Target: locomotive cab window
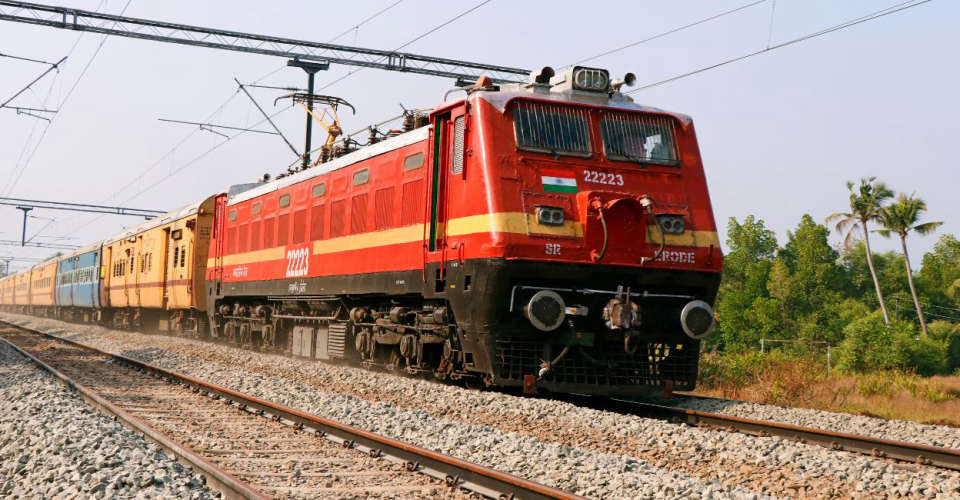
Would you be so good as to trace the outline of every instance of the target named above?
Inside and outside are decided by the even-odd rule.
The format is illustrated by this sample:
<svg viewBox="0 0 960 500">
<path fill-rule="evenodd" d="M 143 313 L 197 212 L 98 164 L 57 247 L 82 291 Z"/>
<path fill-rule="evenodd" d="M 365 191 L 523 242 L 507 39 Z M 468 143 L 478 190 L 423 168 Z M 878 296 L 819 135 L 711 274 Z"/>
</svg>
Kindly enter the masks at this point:
<svg viewBox="0 0 960 500">
<path fill-rule="evenodd" d="M 404 160 L 403 165 L 404 171 L 409 171 L 417 169 L 422 167 L 424 163 L 424 152 L 418 152 L 407 156 Z"/>
<path fill-rule="evenodd" d="M 600 129 L 605 153 L 609 159 L 615 160 L 668 165 L 678 165 L 674 123 L 672 119 L 656 116 L 648 116 L 615 113 L 604 116 L 600 121 Z"/>
<path fill-rule="evenodd" d="M 591 155 L 589 125 L 589 117 L 586 110 L 571 107 L 530 103 L 519 103 L 514 107 L 513 114 L 517 149 L 539 152 L 586 157 Z"/>
</svg>

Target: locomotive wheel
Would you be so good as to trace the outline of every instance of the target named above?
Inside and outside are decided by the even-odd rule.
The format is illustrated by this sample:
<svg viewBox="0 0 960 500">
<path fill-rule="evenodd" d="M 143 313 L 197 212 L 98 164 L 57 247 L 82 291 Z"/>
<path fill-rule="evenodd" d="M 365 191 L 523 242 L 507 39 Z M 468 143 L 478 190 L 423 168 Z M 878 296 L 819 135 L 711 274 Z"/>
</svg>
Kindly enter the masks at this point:
<svg viewBox="0 0 960 500">
<path fill-rule="evenodd" d="M 239 343 L 242 345 L 246 345 L 250 344 L 251 340 L 251 326 L 248 322 L 244 322 L 240 324 L 238 331 L 239 331 Z"/>
</svg>

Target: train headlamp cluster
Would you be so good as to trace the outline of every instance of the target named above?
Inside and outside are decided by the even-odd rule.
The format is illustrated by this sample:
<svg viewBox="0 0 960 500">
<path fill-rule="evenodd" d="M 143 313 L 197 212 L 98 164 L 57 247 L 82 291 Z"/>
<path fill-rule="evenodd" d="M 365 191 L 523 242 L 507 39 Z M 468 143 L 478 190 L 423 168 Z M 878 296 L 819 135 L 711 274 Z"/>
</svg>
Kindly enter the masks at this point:
<svg viewBox="0 0 960 500">
<path fill-rule="evenodd" d="M 536 209 L 537 220 L 539 224 L 544 225 L 559 226 L 564 224 L 565 218 L 563 209 L 558 207 L 546 206 L 538 206 Z"/>
<path fill-rule="evenodd" d="M 573 70 L 573 84 L 574 88 L 581 90 L 599 92 L 603 92 L 607 91 L 609 83 L 609 74 L 607 70 L 602 69 L 578 67 Z"/>
<path fill-rule="evenodd" d="M 665 233 L 672 234 L 682 234 L 685 230 L 685 222 L 683 216 L 679 215 L 657 215 L 660 225 Z"/>
</svg>

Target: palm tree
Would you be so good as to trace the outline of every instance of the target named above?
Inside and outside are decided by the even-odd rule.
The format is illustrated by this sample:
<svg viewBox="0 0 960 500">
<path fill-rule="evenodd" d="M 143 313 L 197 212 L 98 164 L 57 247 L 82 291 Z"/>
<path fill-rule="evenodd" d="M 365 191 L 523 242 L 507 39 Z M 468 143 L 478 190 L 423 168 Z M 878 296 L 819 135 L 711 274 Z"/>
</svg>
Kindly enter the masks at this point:
<svg viewBox="0 0 960 500">
<path fill-rule="evenodd" d="M 914 232 L 921 235 L 927 235 L 943 224 L 943 222 L 930 222 L 917 224 L 922 214 L 927 208 L 925 202 L 921 199 L 901 194 L 895 202 L 883 208 L 879 219 L 884 229 L 875 230 L 884 237 L 888 237 L 895 233 L 900 236 L 909 285 L 924 337 L 927 337 L 927 328 L 916 290 L 913 281 L 906 241 L 907 233 Z"/>
<path fill-rule="evenodd" d="M 838 212 L 827 217 L 826 222 L 839 219 L 836 225 L 836 230 L 841 234 L 846 233 L 844 240 L 844 246 L 848 251 L 852 240 L 857 230 L 862 230 L 863 234 L 867 261 L 885 323 L 889 325 L 890 321 L 872 258 L 867 226 L 869 221 L 878 221 L 884 203 L 893 196 L 893 192 L 883 182 L 877 182 L 875 177 L 861 178 L 859 188 L 855 191 L 853 182 L 848 181 L 846 185 L 850 193 L 850 205 L 851 211 L 847 213 Z"/>
</svg>

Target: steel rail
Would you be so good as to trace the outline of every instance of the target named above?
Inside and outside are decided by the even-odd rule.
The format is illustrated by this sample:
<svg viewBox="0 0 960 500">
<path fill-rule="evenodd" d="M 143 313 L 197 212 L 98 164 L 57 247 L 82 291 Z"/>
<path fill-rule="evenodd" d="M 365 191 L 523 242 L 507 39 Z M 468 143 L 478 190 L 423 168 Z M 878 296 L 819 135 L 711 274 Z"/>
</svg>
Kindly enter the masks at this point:
<svg viewBox="0 0 960 500">
<path fill-rule="evenodd" d="M 607 400 L 602 402 L 585 401 L 586 406 L 597 407 L 626 414 L 650 416 L 683 423 L 693 426 L 722 428 L 762 437 L 774 436 L 794 440 L 801 443 L 816 445 L 839 451 L 844 451 L 947 469 L 960 471 L 960 449 L 941 447 L 799 426 L 782 423 L 750 419 L 644 402 L 620 400 Z"/>
<path fill-rule="evenodd" d="M 583 497 L 513 475 L 397 440 L 271 402 L 124 356 L 107 352 L 76 341 L 6 321 L 0 319 L 0 323 L 47 338 L 91 351 L 132 368 L 158 377 L 172 383 L 178 383 L 253 412 L 264 415 L 268 414 L 278 421 L 285 421 L 300 429 L 310 429 L 318 435 L 337 437 L 345 448 L 353 448 L 374 456 L 383 456 L 404 462 L 408 471 L 421 473 L 443 480 L 452 488 L 462 488 L 491 498 L 510 499 L 583 499 Z"/>
<path fill-rule="evenodd" d="M 70 389 L 75 391 L 88 403 L 137 432 L 141 433 L 143 437 L 157 444 L 179 461 L 204 477 L 209 485 L 218 490 L 228 499 L 265 499 L 269 498 L 254 489 L 248 484 L 236 478 L 195 453 L 189 448 L 157 431 L 141 420 L 102 397 L 89 388 L 75 381 L 68 376 L 39 359 L 5 338 L 0 339 L 6 344 L 23 356 L 54 376 L 59 381 Z M 37 333 L 23 327 L 4 322 L 21 329 Z"/>
</svg>

